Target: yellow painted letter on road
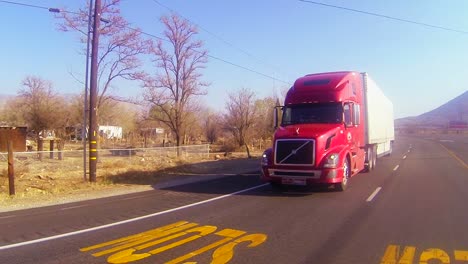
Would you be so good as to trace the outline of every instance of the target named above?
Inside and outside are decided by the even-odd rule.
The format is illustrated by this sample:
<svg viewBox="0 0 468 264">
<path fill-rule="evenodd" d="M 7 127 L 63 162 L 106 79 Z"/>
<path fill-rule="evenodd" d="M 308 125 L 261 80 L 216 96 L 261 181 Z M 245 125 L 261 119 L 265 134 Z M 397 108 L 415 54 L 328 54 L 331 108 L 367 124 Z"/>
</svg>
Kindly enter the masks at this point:
<svg viewBox="0 0 468 264">
<path fill-rule="evenodd" d="M 165 237 L 161 239 L 140 245 L 133 248 L 127 249 L 116 253 L 108 257 L 107 261 L 114 264 L 121 263 L 126 263 L 135 261 L 152 256 L 176 247 L 190 242 L 212 233 L 216 231 L 217 227 L 215 226 L 203 226 L 199 227 L 196 227 L 183 232 L 180 232 L 170 236 Z M 162 247 L 157 248 L 147 252 L 141 253 L 134 253 L 159 244 L 188 234 L 190 233 L 198 233 L 198 234 L 167 245 Z"/>
<path fill-rule="evenodd" d="M 420 264 L 428 264 L 428 261 L 431 260 L 437 260 L 441 261 L 439 263 L 445 264 L 449 264 L 450 262 L 450 258 L 446 252 L 440 249 L 434 248 L 429 248 L 431 249 L 427 249 L 422 252 L 420 258 Z"/>
<path fill-rule="evenodd" d="M 468 261 L 468 251 L 464 251 L 456 250 L 454 251 L 455 259 L 455 260 L 462 261 Z"/>
<path fill-rule="evenodd" d="M 386 250 L 384 255 L 380 263 L 381 264 L 413 264 L 413 261 L 416 249 L 417 248 L 409 246 L 404 248 L 402 253 L 399 245 L 389 245 Z"/>
<path fill-rule="evenodd" d="M 262 234 L 251 234 L 242 237 L 220 247 L 213 252 L 211 264 L 224 264 L 229 262 L 232 258 L 234 254 L 234 247 L 241 243 L 246 242 L 252 242 L 246 247 L 252 248 L 257 246 L 261 244 L 266 241 L 268 235 Z"/>
<path fill-rule="evenodd" d="M 244 231 L 232 229 L 224 229 L 214 234 L 216 235 L 224 237 L 226 237 L 218 241 L 199 249 L 177 258 L 165 263 L 166 264 L 175 264 L 180 263 L 186 260 L 198 255 L 215 248 L 224 244 L 236 238 L 245 234 L 246 232 Z M 188 262 L 183 263 L 186 264 L 190 262 Z"/>
<path fill-rule="evenodd" d="M 197 223 L 190 223 L 185 221 L 181 221 L 176 223 L 158 228 L 145 232 L 104 243 L 93 246 L 86 248 L 80 250 L 83 251 L 87 251 L 108 246 L 112 246 L 110 248 L 91 254 L 96 257 L 97 257 L 120 251 L 134 247 L 141 244 L 147 243 L 154 240 L 165 237 L 178 232 L 183 231 L 187 229 L 192 228 L 198 225 Z"/>
</svg>

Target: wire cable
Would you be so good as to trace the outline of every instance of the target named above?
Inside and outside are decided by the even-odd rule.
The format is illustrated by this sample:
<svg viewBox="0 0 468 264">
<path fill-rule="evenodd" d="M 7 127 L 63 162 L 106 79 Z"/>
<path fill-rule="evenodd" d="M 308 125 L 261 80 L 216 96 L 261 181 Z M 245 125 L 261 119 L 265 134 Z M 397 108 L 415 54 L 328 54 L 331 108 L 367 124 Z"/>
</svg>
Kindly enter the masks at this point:
<svg viewBox="0 0 468 264">
<path fill-rule="evenodd" d="M 0 0 L 1 3 L 5 3 L 9 4 L 22 6 L 35 8 L 49 10 L 49 8 L 41 6 L 34 5 L 22 3 L 19 2 L 7 1 Z"/>
<path fill-rule="evenodd" d="M 234 63 L 218 57 L 211 55 L 207 54 L 206 56 L 213 59 L 217 60 L 230 65 L 262 76 L 270 79 L 290 85 L 290 83 L 285 81 L 266 74 L 260 72 L 241 65 Z M 170 42 L 170 41 L 166 39 L 150 33 L 145 32 L 139 29 L 127 26 L 126 27 L 126 28 L 156 39 L 166 42 Z M 200 53 L 202 52 L 195 50 L 194 49 L 195 52 Z"/>
<path fill-rule="evenodd" d="M 265 59 L 262 59 L 243 49 L 236 46 L 232 43 L 224 39 L 218 35 L 210 31 L 196 23 L 195 23 L 189 19 L 173 9 L 163 4 L 156 0 L 152 0 L 154 3 L 168 10 L 169 11 L 174 13 L 195 25 L 203 31 L 230 47 L 246 55 L 257 62 L 269 67 L 277 71 L 281 71 L 278 67 L 272 64 L 268 63 L 267 63 Z"/>
<path fill-rule="evenodd" d="M 390 16 L 371 12 L 345 7 L 328 4 L 324 3 L 307 0 L 298 0 L 298 1 L 311 4 L 323 6 L 338 9 L 349 11 L 362 14 L 379 17 L 397 21 L 402 22 L 428 27 L 442 30 L 454 32 L 464 34 L 468 34 L 468 31 L 465 31 L 451 28 L 442 26 L 434 25 L 426 23 L 409 20 Z"/>
<path fill-rule="evenodd" d="M 76 12 L 64 10 L 57 8 L 53 8 L 42 6 L 27 4 L 19 2 L 8 1 L 0 0 L 0 3 L 4 3 L 8 4 L 21 6 L 26 7 L 35 8 L 39 9 L 48 10 L 49 12 L 58 13 L 67 13 L 74 14 L 78 14 L 80 13 Z"/>
</svg>

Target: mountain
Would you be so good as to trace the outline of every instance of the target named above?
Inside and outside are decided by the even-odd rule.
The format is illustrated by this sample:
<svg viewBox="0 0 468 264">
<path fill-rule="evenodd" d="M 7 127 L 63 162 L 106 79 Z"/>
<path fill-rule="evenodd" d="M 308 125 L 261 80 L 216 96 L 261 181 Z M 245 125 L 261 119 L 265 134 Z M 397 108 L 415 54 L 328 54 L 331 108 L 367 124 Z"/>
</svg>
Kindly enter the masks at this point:
<svg viewBox="0 0 468 264">
<path fill-rule="evenodd" d="M 465 91 L 464 93 L 439 107 L 433 110 L 420 115 L 415 117 L 409 117 L 397 119 L 395 121 L 395 127 L 403 127 L 411 125 L 423 126 L 430 127 L 446 127 L 449 123 L 454 122 L 468 122 L 468 91 Z"/>
</svg>

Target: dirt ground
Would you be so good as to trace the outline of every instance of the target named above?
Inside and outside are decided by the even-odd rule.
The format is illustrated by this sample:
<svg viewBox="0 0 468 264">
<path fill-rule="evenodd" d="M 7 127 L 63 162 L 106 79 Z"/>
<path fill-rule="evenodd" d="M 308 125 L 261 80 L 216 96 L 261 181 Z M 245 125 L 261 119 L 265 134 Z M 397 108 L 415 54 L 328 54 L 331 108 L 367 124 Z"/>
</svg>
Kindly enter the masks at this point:
<svg viewBox="0 0 468 264">
<path fill-rule="evenodd" d="M 84 180 L 82 159 L 78 158 L 74 159 L 70 158 L 64 161 L 44 159 L 41 163 L 31 159 L 21 160 L 15 160 L 15 187 L 16 195 L 9 196 L 9 189 L 8 174 L 6 166 L 0 167 L 0 212 L 70 202 L 154 189 L 155 186 L 173 181 L 180 181 L 186 179 L 193 179 L 224 174 L 238 174 L 259 171 L 259 159 L 260 153 L 255 153 L 253 159 L 247 159 L 244 153 L 232 154 L 226 157 L 221 153 L 211 153 L 208 158 L 199 158 L 147 157 L 143 158 L 139 157 L 112 159 L 104 160 L 98 164 L 97 182 L 93 183 Z"/>
</svg>

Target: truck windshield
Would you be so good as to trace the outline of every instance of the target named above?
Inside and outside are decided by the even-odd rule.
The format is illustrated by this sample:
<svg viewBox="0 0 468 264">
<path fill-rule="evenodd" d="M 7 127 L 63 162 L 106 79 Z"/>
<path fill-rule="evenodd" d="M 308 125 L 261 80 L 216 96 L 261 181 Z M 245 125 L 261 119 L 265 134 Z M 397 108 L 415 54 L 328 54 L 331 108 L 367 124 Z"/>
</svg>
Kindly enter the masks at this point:
<svg viewBox="0 0 468 264">
<path fill-rule="evenodd" d="M 296 124 L 321 123 L 341 123 L 343 114 L 343 108 L 341 103 L 315 103 L 313 104 L 305 104 L 285 106 L 283 110 L 282 122 L 282 126 Z"/>
</svg>

